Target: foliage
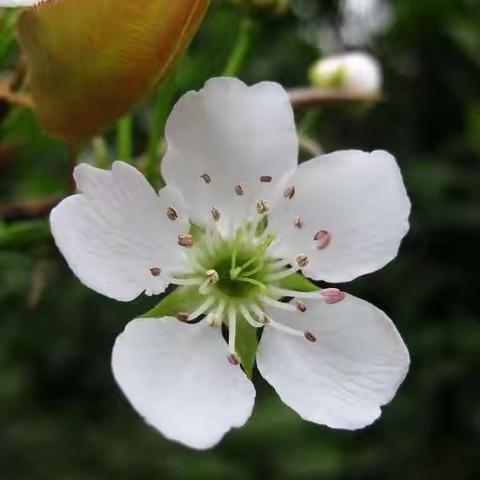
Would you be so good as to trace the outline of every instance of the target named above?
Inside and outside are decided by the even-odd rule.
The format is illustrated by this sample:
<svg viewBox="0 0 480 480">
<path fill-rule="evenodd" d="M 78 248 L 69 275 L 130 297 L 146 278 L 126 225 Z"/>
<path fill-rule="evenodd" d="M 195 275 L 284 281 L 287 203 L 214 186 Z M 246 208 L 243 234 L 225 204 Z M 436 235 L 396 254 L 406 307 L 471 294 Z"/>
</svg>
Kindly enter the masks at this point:
<svg viewBox="0 0 480 480">
<path fill-rule="evenodd" d="M 230 433 L 220 446 L 206 453 L 192 452 L 162 438 L 137 418 L 115 385 L 110 370 L 110 353 L 115 338 L 128 321 L 159 302 L 145 297 L 126 305 L 101 297 L 82 286 L 63 263 L 45 229 L 45 221 L 34 217 L 41 201 L 53 201 L 70 191 L 68 153 L 63 144 L 42 134 L 34 117 L 28 111 L 0 101 L 0 203 L 4 218 L 0 224 L 0 478 L 66 480 L 122 478 L 201 479 L 205 478 L 346 479 L 472 479 L 480 477 L 479 443 L 480 439 L 480 313 L 476 288 L 480 274 L 477 250 L 480 243 L 480 85 L 480 6 L 477 0 L 394 0 L 392 25 L 369 43 L 368 49 L 381 60 L 385 73 L 385 100 L 370 106 L 327 106 L 296 113 L 303 132 L 328 151 L 343 148 L 386 148 L 398 157 L 413 203 L 412 229 L 396 261 L 377 274 L 356 280 L 347 290 L 380 306 L 393 318 L 412 352 L 412 369 L 401 391 L 376 424 L 359 432 L 334 431 L 304 422 L 285 407 L 254 371 L 258 401 L 254 415 L 245 429 Z M 200 87 L 208 77 L 223 74 L 247 18 L 249 42 L 243 40 L 236 74 L 248 82 L 275 80 L 290 88 L 306 84 L 309 67 L 328 46 L 322 33 L 327 26 L 333 32 L 338 22 L 337 2 L 326 0 L 291 0 L 291 10 L 280 14 L 242 2 L 214 1 L 197 37 L 168 83 L 133 115 L 132 159 L 159 185 L 157 162 L 161 152 L 163 123 L 174 101 L 185 91 Z M 15 71 L 18 54 L 10 22 L 2 11 L 0 19 L 0 65 L 3 71 Z M 82 151 L 82 159 L 102 164 L 117 156 L 117 137 L 112 130 Z M 23 209 L 10 209 L 21 201 Z"/>
</svg>

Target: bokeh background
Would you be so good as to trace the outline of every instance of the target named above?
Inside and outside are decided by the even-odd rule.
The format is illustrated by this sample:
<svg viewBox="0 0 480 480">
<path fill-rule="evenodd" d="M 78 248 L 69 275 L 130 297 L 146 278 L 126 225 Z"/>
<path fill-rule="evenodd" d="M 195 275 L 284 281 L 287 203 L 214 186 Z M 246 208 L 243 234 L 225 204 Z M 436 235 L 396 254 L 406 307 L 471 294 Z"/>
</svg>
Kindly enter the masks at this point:
<svg viewBox="0 0 480 480">
<path fill-rule="evenodd" d="M 67 268 L 52 244 L 42 207 L 66 192 L 69 172 L 65 144 L 44 136 L 31 112 L 0 101 L 0 201 L 3 213 L 0 222 L 0 479 L 94 480 L 99 479 L 369 479 L 480 479 L 480 265 L 480 3 L 476 0 L 410 0 L 337 2 L 325 0 L 291 0 L 285 12 L 279 2 L 215 0 L 189 51 L 172 77 L 153 100 L 134 111 L 134 148 L 136 165 L 142 167 L 153 131 L 160 136 L 165 116 L 180 93 L 201 86 L 207 78 L 223 73 L 242 30 L 247 54 L 238 69 L 238 76 L 250 83 L 266 79 L 278 81 L 290 88 L 308 84 L 308 69 L 319 56 L 353 48 L 367 50 L 380 59 L 385 75 L 384 100 L 370 105 L 332 105 L 296 112 L 303 133 L 329 151 L 342 148 L 387 149 L 398 157 L 413 204 L 412 227 L 397 260 L 381 271 L 356 280 L 346 290 L 382 307 L 394 319 L 412 354 L 411 372 L 393 402 L 385 408 L 381 420 L 361 432 L 342 432 L 308 424 L 283 405 L 257 373 L 258 402 L 253 416 L 245 428 L 231 432 L 217 448 L 200 454 L 165 440 L 139 419 L 115 385 L 110 370 L 110 354 L 114 339 L 128 321 L 151 306 L 153 299 L 141 299 L 130 304 L 119 304 L 84 288 Z M 14 12 L 0 11 L 0 70 L 12 69 L 18 58 L 18 48 L 13 36 Z M 102 157 L 106 165 L 116 154 L 114 129 L 84 152 L 84 160 Z M 10 205 L 27 201 L 33 211 L 17 211 Z"/>
</svg>

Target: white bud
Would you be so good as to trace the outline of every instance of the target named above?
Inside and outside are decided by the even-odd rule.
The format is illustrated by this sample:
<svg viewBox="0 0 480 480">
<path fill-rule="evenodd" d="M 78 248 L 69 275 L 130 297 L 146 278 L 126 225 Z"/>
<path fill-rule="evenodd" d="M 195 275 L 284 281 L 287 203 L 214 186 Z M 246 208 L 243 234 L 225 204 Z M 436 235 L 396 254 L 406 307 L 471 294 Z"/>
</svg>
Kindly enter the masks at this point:
<svg viewBox="0 0 480 480">
<path fill-rule="evenodd" d="M 381 92 L 382 86 L 382 73 L 380 65 L 376 59 L 367 53 L 359 52 L 350 52 L 321 59 L 314 64 L 310 72 L 310 79 L 313 86 L 323 89 L 359 95 L 365 95 L 372 96 L 377 95 Z"/>
</svg>

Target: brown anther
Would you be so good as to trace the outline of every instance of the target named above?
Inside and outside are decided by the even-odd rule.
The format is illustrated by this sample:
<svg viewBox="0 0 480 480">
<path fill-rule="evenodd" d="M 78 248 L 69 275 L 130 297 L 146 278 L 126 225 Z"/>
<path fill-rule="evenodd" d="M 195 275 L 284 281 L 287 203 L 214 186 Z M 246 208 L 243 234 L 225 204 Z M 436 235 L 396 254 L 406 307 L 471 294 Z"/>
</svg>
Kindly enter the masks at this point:
<svg viewBox="0 0 480 480">
<path fill-rule="evenodd" d="M 256 209 L 258 214 L 265 214 L 269 212 L 269 205 L 267 201 L 263 200 L 259 200 L 256 205 Z"/>
<path fill-rule="evenodd" d="M 178 218 L 178 214 L 174 208 L 170 207 L 169 206 L 166 210 L 166 214 L 168 218 L 172 221 L 174 221 Z"/>
<path fill-rule="evenodd" d="M 182 322 L 188 322 L 189 320 L 189 314 L 186 312 L 178 312 L 176 315 L 177 320 L 181 321 Z"/>
<path fill-rule="evenodd" d="M 221 216 L 220 212 L 217 208 L 213 207 L 211 211 L 212 216 L 215 222 L 217 222 L 219 221 Z"/>
<path fill-rule="evenodd" d="M 295 193 L 295 186 L 291 186 L 286 188 L 283 194 L 285 198 L 290 200 L 294 197 Z"/>
<path fill-rule="evenodd" d="M 238 183 L 235 187 L 235 191 L 236 195 L 241 196 L 245 193 L 244 192 L 243 187 L 239 184 Z"/>
<path fill-rule="evenodd" d="M 295 228 L 302 229 L 304 226 L 304 222 L 302 218 L 297 216 L 297 217 L 294 218 L 294 220 L 293 224 Z"/>
<path fill-rule="evenodd" d="M 212 180 L 210 176 L 206 173 L 205 173 L 200 176 L 203 179 L 206 184 L 210 184 Z"/>
<path fill-rule="evenodd" d="M 156 277 L 160 276 L 161 272 L 161 269 L 157 267 L 152 267 L 154 268 L 150 268 L 151 275 L 155 277 Z"/>
<path fill-rule="evenodd" d="M 240 363 L 238 358 L 236 354 L 232 353 L 230 354 L 229 354 L 227 358 L 229 363 L 232 365 L 236 366 Z"/>
<path fill-rule="evenodd" d="M 221 317 L 220 317 L 214 313 L 209 313 L 206 317 L 206 321 L 209 326 L 212 327 L 218 327 L 222 325 L 222 321 Z"/>
<path fill-rule="evenodd" d="M 265 183 L 270 183 L 272 180 L 272 176 L 261 176 L 260 178 L 260 182 Z"/>
<path fill-rule="evenodd" d="M 305 303 L 297 300 L 296 302 L 295 300 L 295 306 L 298 311 L 302 313 L 306 312 L 307 311 L 307 307 Z"/>
<path fill-rule="evenodd" d="M 182 234 L 178 236 L 178 243 L 180 246 L 188 248 L 192 248 L 193 246 L 193 239 L 191 235 L 189 234 Z"/>
<path fill-rule="evenodd" d="M 209 285 L 213 285 L 217 283 L 219 279 L 219 276 L 216 270 L 211 269 L 206 272 L 207 277 L 207 281 Z"/>
<path fill-rule="evenodd" d="M 314 343 L 318 340 L 317 339 L 311 332 L 305 331 L 304 334 L 305 338 L 309 341 L 313 343 Z"/>
<path fill-rule="evenodd" d="M 264 324 L 265 325 L 269 324 L 270 322 L 270 320 L 268 316 L 267 315 L 263 315 L 261 319 L 260 318 L 260 322 Z"/>
<path fill-rule="evenodd" d="M 296 262 L 300 268 L 303 268 L 307 266 L 309 262 L 309 260 L 307 256 L 305 255 L 298 255 L 296 258 Z"/>
<path fill-rule="evenodd" d="M 316 233 L 314 237 L 314 241 L 316 242 L 316 248 L 320 250 L 325 248 L 330 244 L 331 240 L 331 235 L 328 231 L 324 230 L 321 230 Z"/>
</svg>

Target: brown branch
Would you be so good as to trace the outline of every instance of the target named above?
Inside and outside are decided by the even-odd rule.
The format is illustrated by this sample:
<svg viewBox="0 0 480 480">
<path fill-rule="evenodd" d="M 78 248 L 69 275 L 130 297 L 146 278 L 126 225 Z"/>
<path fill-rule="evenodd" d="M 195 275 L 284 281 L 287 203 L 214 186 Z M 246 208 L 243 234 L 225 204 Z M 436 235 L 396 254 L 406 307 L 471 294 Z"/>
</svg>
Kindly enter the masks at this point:
<svg viewBox="0 0 480 480">
<path fill-rule="evenodd" d="M 13 204 L 0 205 L 0 219 L 6 222 L 11 222 L 29 220 L 44 218 L 48 216 L 53 208 L 63 199 L 57 198 L 55 199 L 45 199 Z"/>
<path fill-rule="evenodd" d="M 372 103 L 381 100 L 381 95 L 361 95 L 352 93 L 344 92 L 323 90 L 311 88 L 297 88 L 289 90 L 290 99 L 294 109 L 303 109 L 326 105 L 358 104 L 365 103 Z"/>
</svg>

